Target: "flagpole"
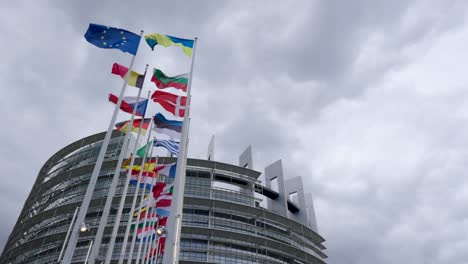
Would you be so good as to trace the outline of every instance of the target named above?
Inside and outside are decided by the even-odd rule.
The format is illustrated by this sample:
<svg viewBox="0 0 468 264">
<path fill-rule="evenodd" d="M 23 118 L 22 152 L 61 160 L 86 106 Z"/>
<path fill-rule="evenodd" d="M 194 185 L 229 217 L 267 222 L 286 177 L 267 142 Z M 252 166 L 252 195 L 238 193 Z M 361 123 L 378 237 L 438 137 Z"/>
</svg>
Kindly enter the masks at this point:
<svg viewBox="0 0 468 264">
<path fill-rule="evenodd" d="M 121 169 L 122 163 L 129 145 L 131 130 L 135 116 L 138 104 L 141 96 L 142 88 L 140 88 L 138 92 L 137 99 L 137 103 L 134 108 L 132 114 L 124 139 L 124 144 L 120 153 L 118 161 L 116 166 L 111 184 L 109 188 L 106 201 L 95 237 L 89 260 L 89 264 L 94 264 L 97 257 L 98 257 L 104 231 L 104 230 L 107 225 L 113 198 L 114 198 L 117 187 L 121 173 L 122 167 Z"/>
<path fill-rule="evenodd" d="M 127 74 L 125 78 L 123 83 L 118 101 L 115 107 L 113 115 L 109 124 L 108 129 L 105 136 L 94 168 L 86 191 L 81 204 L 80 209 L 69 240 L 63 259 L 62 263 L 66 264 L 70 264 L 75 250 L 79 235 L 79 229 L 81 224 L 83 224 L 86 216 L 97 181 L 104 159 L 111 136 L 115 123 L 128 82 L 130 74 Z M 132 58 L 129 67 L 128 71 L 131 72 L 136 57 L 136 53 Z M 141 29 L 140 36 L 140 41 L 144 31 Z"/>
<path fill-rule="evenodd" d="M 58 263 L 60 263 L 61 258 L 65 249 L 66 244 L 68 239 L 70 235 L 70 231 L 71 231 L 77 214 L 79 209 L 79 207 L 76 207 L 75 211 L 72 218 L 69 228 L 66 235 L 65 239 L 63 243 L 63 245 L 58 258 Z"/>
<path fill-rule="evenodd" d="M 155 238 L 149 246 L 149 247 L 146 264 L 152 263 L 152 258 L 156 256 L 156 252 L 154 250 L 156 247 L 159 240 L 159 236 L 161 236 L 157 234 L 157 231 L 159 227 L 159 223 L 161 218 L 160 216 L 156 215 L 157 218 L 157 222 L 155 230 L 156 232 L 156 236 Z M 165 182 L 165 178 L 161 175 L 158 174 L 158 182 Z M 155 202 L 153 209 L 156 214 L 157 212 L 157 206 Z M 152 257 L 151 254 L 152 252 L 154 252 Z"/>
<path fill-rule="evenodd" d="M 151 227 L 154 228 L 155 232 L 155 234 L 150 237 L 145 243 L 145 245 L 143 249 L 142 255 L 142 259 L 141 263 L 144 264 L 146 264 L 146 259 L 147 253 L 153 241 L 156 237 L 156 230 L 157 230 L 155 224 L 150 222 Z M 154 218 L 152 217 L 154 213 L 153 211 L 153 207 L 151 207 L 150 220 Z"/>
<path fill-rule="evenodd" d="M 125 256 L 126 249 L 128 241 L 129 234 L 133 216 L 133 212 L 135 209 L 137 199 L 140 185 L 139 180 L 141 176 L 139 175 L 137 179 L 137 183 L 133 197 L 132 204 L 128 218 L 127 224 L 123 241 L 122 245 L 119 259 L 118 264 L 122 264 L 124 260 Z M 144 166 L 148 152 L 145 148 L 145 153 L 142 159 L 141 165 L 143 169 L 145 167 Z M 150 141 L 150 137 L 152 128 L 153 126 L 153 122 L 151 122 L 146 145 L 144 146 L 147 146 Z M 130 252 L 127 258 L 127 263 L 131 263 L 133 255 L 133 251 L 132 249 L 133 247 L 130 249 L 131 255 Z M 152 148 L 151 148 L 151 154 L 152 152 Z M 142 171 L 141 169 L 140 172 Z"/>
<path fill-rule="evenodd" d="M 180 238 L 183 203 L 185 185 L 186 175 L 187 149 L 188 147 L 189 120 L 189 116 L 191 99 L 191 87 L 197 40 L 195 36 L 192 56 L 190 74 L 187 92 L 187 98 L 188 102 L 184 115 L 184 120 L 182 130 L 180 151 L 177 160 L 176 175 L 174 183 L 174 189 L 171 207 L 171 211 L 167 223 L 167 229 L 166 246 L 164 251 L 163 264 L 171 264 L 178 263 L 180 247 Z"/>
<path fill-rule="evenodd" d="M 154 255 L 154 253 L 152 257 L 151 254 L 155 246 L 155 241 L 157 241 L 159 236 L 157 232 L 157 231 L 159 227 L 159 216 L 157 216 L 156 221 L 155 232 L 155 236 L 154 240 L 150 243 L 149 244 L 148 250 L 146 253 L 146 259 L 145 264 L 149 264 L 151 260 Z M 151 209 L 155 210 L 156 205 Z"/>
<path fill-rule="evenodd" d="M 139 243 L 137 254 L 136 264 L 139 264 L 140 260 L 140 256 L 142 248 L 142 244 L 146 244 L 148 242 L 149 238 L 144 243 Z M 152 207 L 153 206 L 149 206 L 146 214 L 145 215 L 143 223 L 143 227 L 145 228 L 146 226 L 148 215 L 149 212 Z M 153 171 L 151 183 L 150 194 L 152 195 L 151 193 L 152 189 L 155 184 L 155 174 L 153 169 Z M 158 161 L 158 157 L 156 157 L 155 164 L 155 168 Z M 144 192 L 146 195 L 146 188 Z M 140 203 L 141 205 L 141 200 Z M 143 242 L 143 240 L 141 241 Z M 145 183 L 146 185 L 146 182 Z M 139 217 L 138 218 L 139 220 Z"/>
<path fill-rule="evenodd" d="M 140 196 L 140 202 L 138 208 L 140 208 L 140 210 L 138 212 L 136 222 L 136 226 L 138 226 L 140 222 L 141 210 L 142 205 L 143 203 L 144 197 L 146 194 L 146 179 L 145 182 L 144 188 Z M 136 241 L 137 233 L 137 227 L 134 232 L 134 236 L 132 238 L 132 242 L 130 248 L 130 255 L 133 255 L 133 253 Z M 141 250 L 141 245 L 143 242 L 144 235 L 143 233 L 141 241 L 139 244 L 136 262 L 137 264 L 139 261 L 139 254 Z M 151 149 L 150 160 L 152 157 L 152 152 L 154 148 L 153 146 Z M 143 169 L 140 172 L 140 177 L 141 177 Z M 128 264 L 132 263 L 128 261 L 127 261 Z"/>
<path fill-rule="evenodd" d="M 143 252 L 143 262 L 140 263 L 149 263 L 147 262 L 148 258 L 146 261 L 144 259 L 147 254 L 151 249 L 151 245 L 156 238 L 157 234 L 156 232 L 158 228 L 159 221 L 159 217 L 157 217 L 155 207 L 156 209 L 156 201 L 155 204 L 149 208 L 151 211 L 150 216 L 152 220 L 154 215 L 155 216 L 156 216 L 156 223 L 153 224 L 154 230 L 155 235 L 154 240 L 148 243 L 148 240 L 146 245 L 147 249 L 146 248 Z M 158 156 L 156 156 L 156 161 L 154 165 L 155 167 L 156 168 L 158 164 Z M 156 183 L 157 182 L 153 181 L 153 188 Z M 158 181 L 159 179 L 159 172 L 158 174 Z M 154 195 L 152 193 L 153 197 L 154 199 Z M 149 245 L 149 249 L 148 250 L 148 245 Z M 153 176 L 154 178 L 154 174 L 153 172 Z"/>
<path fill-rule="evenodd" d="M 120 224 L 122 214 L 127 194 L 129 182 L 131 177 L 132 170 L 134 165 L 135 155 L 140 137 L 142 128 L 145 121 L 145 117 L 146 113 L 145 114 L 139 127 L 138 133 L 133 149 L 132 153 L 133 153 L 130 164 L 130 168 L 127 172 L 126 179 L 124 183 L 124 187 L 121 198 L 118 210 L 110 240 L 105 259 L 105 264 L 110 264 L 112 258 L 112 254 L 117 234 Z M 147 63 L 145 71 L 145 77 L 146 75 L 146 71 L 148 67 Z M 150 92 L 148 92 L 148 96 L 147 100 L 149 100 Z M 129 126 L 129 130 L 130 128 L 133 126 Z M 148 133 L 152 133 L 149 130 Z M 140 88 L 140 92 L 141 90 L 143 88 Z"/>
<path fill-rule="evenodd" d="M 128 218 L 124 238 L 121 249 L 119 260 L 118 264 L 122 264 L 124 260 L 128 239 L 129 234 L 133 215 L 133 211 L 134 211 L 136 203 L 136 200 L 138 196 L 139 189 L 140 183 L 139 185 L 139 180 L 137 177 L 137 183 L 134 194 L 133 195 L 133 199 L 132 204 Z M 150 137 L 153 124 L 153 122 L 150 123 L 148 138 L 147 136 L 147 142 L 145 146 L 148 145 Z M 145 152 L 144 156 L 142 160 L 141 166 L 144 167 L 145 159 L 146 159 L 146 155 L 148 152 L 146 149 Z M 133 170 L 133 167 L 130 169 Z M 128 257 L 131 259 L 131 256 Z"/>
</svg>

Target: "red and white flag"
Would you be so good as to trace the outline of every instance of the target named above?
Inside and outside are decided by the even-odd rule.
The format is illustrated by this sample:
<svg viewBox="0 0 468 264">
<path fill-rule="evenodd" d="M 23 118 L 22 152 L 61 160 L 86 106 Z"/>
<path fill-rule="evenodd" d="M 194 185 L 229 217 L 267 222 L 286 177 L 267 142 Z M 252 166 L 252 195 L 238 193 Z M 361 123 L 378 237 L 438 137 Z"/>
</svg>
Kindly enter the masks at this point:
<svg viewBox="0 0 468 264">
<path fill-rule="evenodd" d="M 162 91 L 157 90 L 152 94 L 151 99 L 155 102 L 159 103 L 166 111 L 170 112 L 176 116 L 181 117 L 183 117 L 185 113 L 187 97 L 185 96 L 181 96 L 174 94 Z"/>
</svg>

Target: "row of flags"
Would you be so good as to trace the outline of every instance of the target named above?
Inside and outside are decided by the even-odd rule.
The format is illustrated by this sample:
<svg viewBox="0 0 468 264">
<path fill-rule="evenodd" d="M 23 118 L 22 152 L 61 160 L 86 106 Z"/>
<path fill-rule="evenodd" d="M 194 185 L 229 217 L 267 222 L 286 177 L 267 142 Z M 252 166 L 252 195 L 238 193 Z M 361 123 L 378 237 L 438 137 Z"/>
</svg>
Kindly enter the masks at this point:
<svg viewBox="0 0 468 264">
<path fill-rule="evenodd" d="M 136 34 L 126 30 L 95 24 L 90 24 L 85 36 L 86 40 L 99 48 L 116 49 L 136 55 L 141 37 Z M 159 112 L 155 117 L 155 126 L 154 131 L 160 134 L 164 134 L 175 140 L 160 140 L 155 142 L 154 146 L 166 147 L 172 155 L 178 155 L 179 143 L 181 135 L 181 125 L 175 128 L 163 123 L 167 122 L 172 123 L 182 122 L 175 120 L 170 120 L 166 118 Z M 151 96 L 152 100 L 161 105 L 162 108 L 179 118 L 184 116 L 187 104 L 187 97 L 159 90 L 156 90 Z M 191 56 L 194 43 L 194 40 L 184 39 L 157 33 L 144 36 L 146 42 L 153 50 L 156 45 L 160 45 L 165 47 L 174 46 L 179 46 L 187 56 Z M 154 68 L 151 80 L 159 89 L 174 88 L 186 92 L 188 84 L 188 73 L 184 73 L 176 76 L 168 76 L 160 69 Z M 124 78 L 129 74 L 128 85 L 136 87 L 141 89 L 146 75 L 146 69 L 144 75 L 132 70 L 128 73 L 128 68 L 115 62 L 112 66 L 112 73 Z M 136 115 L 141 117 L 145 116 L 148 103 L 148 99 L 140 99 L 129 96 L 123 97 L 120 109 L 125 112 L 130 113 L 136 108 Z M 141 122 L 145 122 L 142 133 L 146 133 L 147 128 L 150 121 L 145 119 L 138 122 L 134 122 L 129 131 L 133 132 L 137 131 L 140 126 Z M 128 123 L 118 123 L 116 128 L 121 131 L 128 131 Z M 109 101 L 113 103 L 117 103 L 119 98 L 113 94 L 109 94 Z"/>
<path fill-rule="evenodd" d="M 136 55 L 141 37 L 135 33 L 122 29 L 96 24 L 90 24 L 88 29 L 85 35 L 85 39 L 92 44 L 100 48 L 111 49 L 117 49 L 131 54 Z M 166 47 L 174 46 L 179 46 L 187 56 L 191 57 L 195 40 L 188 39 L 184 39 L 157 33 L 153 33 L 155 34 L 145 35 L 145 41 L 153 51 L 156 45 L 160 45 Z"/>
<path fill-rule="evenodd" d="M 175 76 L 167 76 L 161 69 L 154 68 L 152 77 L 150 82 L 154 82 L 157 88 L 162 89 L 170 88 L 170 87 L 174 88 L 179 89 L 185 92 L 187 91 L 188 79 L 188 73 L 183 74 Z M 140 74 L 132 70 L 129 77 L 128 85 L 139 88 L 142 88 L 146 72 L 144 74 Z M 121 76 L 123 80 L 128 72 L 128 68 L 124 66 L 114 62 L 111 73 L 117 75 Z"/>
<path fill-rule="evenodd" d="M 174 188 L 173 184 L 169 184 L 161 182 L 157 182 L 153 188 L 151 196 L 146 196 L 142 206 L 134 213 L 134 218 L 139 216 L 139 221 L 135 220 L 132 224 L 132 226 L 136 231 L 137 237 L 140 242 L 144 242 L 148 239 L 151 244 L 154 239 L 158 238 L 158 242 L 155 247 L 151 247 L 149 256 L 151 259 L 160 254 L 164 253 L 166 237 L 164 233 L 158 235 L 155 231 L 159 228 L 166 228 L 167 220 L 170 213 L 170 209 Z M 150 208 L 155 208 L 156 213 Z"/>
<path fill-rule="evenodd" d="M 157 160 L 152 158 L 140 166 L 136 165 L 129 167 L 129 157 L 122 167 L 130 173 L 130 180 L 128 184 L 134 185 L 150 191 L 150 195 L 146 196 L 134 213 L 135 218 L 131 225 L 140 243 L 146 240 L 152 241 L 158 237 L 157 247 L 151 246 L 148 256 L 152 259 L 157 256 L 163 254 L 165 245 L 165 235 L 156 236 L 156 229 L 160 227 L 166 227 L 167 219 L 170 214 L 171 203 L 174 190 L 174 185 L 158 181 L 159 175 L 164 175 L 169 178 L 174 178 L 176 174 L 176 163 L 157 165 Z M 132 114 L 135 109 L 135 115 L 142 118 L 122 122 L 115 124 L 117 130 L 124 132 L 129 131 L 145 135 L 153 121 L 152 131 L 170 137 L 170 139 L 162 139 L 156 138 L 138 150 L 135 154 L 140 157 L 146 157 L 150 149 L 154 147 L 164 147 L 171 155 L 178 156 L 179 152 L 183 122 L 167 118 L 163 113 L 157 113 L 151 118 L 145 118 L 149 100 L 132 96 L 123 96 L 121 101 L 120 110 Z M 176 118 L 183 118 L 188 105 L 187 96 L 172 93 L 162 89 L 173 88 L 187 93 L 189 81 L 189 74 L 185 73 L 173 76 L 166 75 L 161 69 L 154 68 L 152 73 L 151 80 L 157 88 L 151 95 L 150 99 Z M 141 36 L 126 30 L 94 24 L 90 24 L 85 36 L 87 41 L 98 47 L 108 49 L 118 49 L 136 56 Z M 146 42 L 153 51 L 157 44 L 165 47 L 174 46 L 179 46 L 188 57 L 192 56 L 194 40 L 184 39 L 162 34 L 157 33 L 144 36 Z M 142 89 L 147 71 L 141 74 L 117 63 L 113 63 L 111 73 L 119 76 L 123 79 L 128 78 L 128 85 Z M 116 105 L 119 101 L 119 97 L 111 93 L 108 100 Z"/>
</svg>

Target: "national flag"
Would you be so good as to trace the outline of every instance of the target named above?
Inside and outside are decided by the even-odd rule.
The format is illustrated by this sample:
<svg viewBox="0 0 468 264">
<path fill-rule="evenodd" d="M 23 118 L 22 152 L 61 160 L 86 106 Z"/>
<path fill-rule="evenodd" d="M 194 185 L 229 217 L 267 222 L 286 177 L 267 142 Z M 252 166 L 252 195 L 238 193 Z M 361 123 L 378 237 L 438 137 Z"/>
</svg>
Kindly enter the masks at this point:
<svg viewBox="0 0 468 264">
<path fill-rule="evenodd" d="M 153 172 L 155 167 L 156 161 L 156 160 L 157 159 L 153 158 L 144 163 L 143 167 L 143 171 L 146 172 Z M 134 165 L 132 169 L 136 171 L 140 171 L 142 168 L 142 166 L 140 165 Z M 127 169 L 130 169 L 130 166 L 126 166 L 123 168 Z"/>
<path fill-rule="evenodd" d="M 133 213 L 133 217 L 138 217 L 139 213 L 140 215 L 142 214 L 147 211 L 148 211 L 149 208 L 147 207 L 141 207 L 143 208 L 136 209 Z"/>
<path fill-rule="evenodd" d="M 154 203 L 156 203 L 160 202 L 164 200 L 171 200 L 172 198 L 173 192 L 172 194 L 173 188 L 172 186 L 170 189 L 170 192 L 166 193 L 162 193 L 157 197 L 154 199 Z M 163 205 L 162 207 L 164 207 Z"/>
<path fill-rule="evenodd" d="M 160 255 L 164 255 L 166 240 L 166 236 L 161 236 L 158 241 L 158 245 L 159 253 Z"/>
<path fill-rule="evenodd" d="M 129 77 L 128 81 L 128 85 L 133 86 L 138 88 L 142 88 L 144 82 L 145 76 L 145 74 L 140 74 L 132 70 Z M 112 74 L 120 75 L 122 79 L 125 79 L 125 77 L 128 72 L 128 68 L 124 66 L 117 63 L 114 63 L 112 69 Z"/>
<path fill-rule="evenodd" d="M 157 182 L 153 188 L 152 193 L 153 191 L 153 197 L 156 198 L 160 196 L 163 191 L 168 192 L 168 189 L 165 190 L 166 187 L 170 188 L 174 185 L 173 184 L 169 184 L 169 185 L 163 182 Z"/>
<path fill-rule="evenodd" d="M 158 244 L 157 247 L 151 247 L 150 250 L 149 254 L 150 262 L 152 264 L 156 264 L 156 258 L 164 254 L 166 239 L 166 235 L 165 233 L 161 235 L 160 235 L 158 240 Z"/>
<path fill-rule="evenodd" d="M 175 132 L 171 130 L 164 128 L 153 127 L 152 131 L 157 132 L 155 133 L 162 134 L 168 136 L 172 139 L 174 139 L 180 141 L 181 139 L 181 133 Z"/>
<path fill-rule="evenodd" d="M 169 217 L 160 217 L 159 216 L 157 225 L 160 226 L 166 226 L 168 218 Z"/>
<path fill-rule="evenodd" d="M 154 171 L 144 171 L 142 172 L 141 172 L 142 174 L 142 178 L 143 176 L 146 177 L 150 177 L 157 176 Z M 130 174 L 132 177 L 132 179 L 136 179 L 136 178 L 140 173 L 140 170 L 132 170 L 130 173 Z"/>
<path fill-rule="evenodd" d="M 126 165 L 127 167 L 130 162 L 132 157 L 132 154 L 130 154 L 129 158 L 128 158 L 123 162 L 121 167 L 124 168 Z"/>
<path fill-rule="evenodd" d="M 167 196 L 160 197 L 156 203 L 156 208 L 161 208 L 170 207 L 171 205 L 172 199 L 172 195 L 170 196 L 165 195 Z"/>
<path fill-rule="evenodd" d="M 166 207 L 157 207 L 156 210 L 158 216 L 162 217 L 166 217 L 170 215 L 170 205 Z"/>
<path fill-rule="evenodd" d="M 170 208 L 172 199 L 173 189 L 173 184 L 168 184 L 160 182 L 158 182 L 153 189 L 153 197 L 155 198 L 156 204 L 156 211 L 158 216 L 163 217 L 169 216 L 170 212 Z"/>
<path fill-rule="evenodd" d="M 144 135 L 145 135 L 148 128 L 150 124 L 151 120 L 152 119 L 135 119 L 132 124 L 132 127 L 130 128 L 130 132 L 138 133 L 141 124 L 141 134 Z M 117 129 L 117 130 L 122 132 L 125 133 L 128 131 L 128 128 L 130 124 L 130 120 L 127 121 L 120 122 L 116 124 L 115 125 Z M 140 123 L 143 121 L 143 124 Z"/>
<path fill-rule="evenodd" d="M 185 113 L 186 104 L 187 98 L 186 96 L 181 96 L 174 94 L 162 91 L 157 90 L 152 94 L 151 98 L 153 101 L 158 103 L 166 110 L 179 117 L 183 117 Z"/>
<path fill-rule="evenodd" d="M 171 205 L 173 193 L 173 185 L 169 185 L 164 188 L 159 195 L 154 197 L 155 198 L 154 203 L 155 203 L 157 208 L 159 208 L 170 207 Z M 153 196 L 154 194 L 154 187 L 153 189 Z"/>
<path fill-rule="evenodd" d="M 153 143 L 153 146 L 156 147 L 163 147 L 167 149 L 170 153 L 176 156 L 179 154 L 179 142 L 177 142 L 170 140 L 161 140 L 155 139 Z"/>
<path fill-rule="evenodd" d="M 129 96 L 127 96 L 122 98 L 120 109 L 125 112 L 132 114 L 133 112 L 134 107 L 137 107 L 136 114 L 138 116 L 144 117 L 147 107 L 148 99 L 139 99 L 139 101 L 137 97 Z M 117 104 L 119 98 L 117 96 L 113 94 L 109 94 L 109 101 L 115 104 Z"/>
<path fill-rule="evenodd" d="M 145 154 L 147 155 L 149 150 L 150 150 L 153 144 L 153 143 L 151 140 L 150 142 L 141 148 L 137 150 L 136 155 L 142 158 L 146 155 Z"/>
<path fill-rule="evenodd" d="M 170 178 L 174 178 L 176 174 L 176 163 L 171 163 L 169 164 L 165 164 L 163 168 L 158 171 L 158 174 L 160 174 L 168 176 Z"/>
<path fill-rule="evenodd" d="M 162 200 L 171 199 L 173 198 L 171 198 L 173 194 L 174 188 L 173 184 L 168 184 L 170 185 L 165 185 L 161 191 L 161 186 L 155 186 L 153 189 L 153 196 L 155 200 L 156 203 Z"/>
<path fill-rule="evenodd" d="M 162 71 L 156 68 L 154 68 L 153 77 L 152 75 L 151 81 L 154 82 L 159 89 L 163 89 L 171 87 L 182 90 L 182 91 L 187 92 L 188 78 L 188 73 L 183 74 L 175 76 L 169 76 L 165 75 Z"/>
<path fill-rule="evenodd" d="M 155 227 L 146 227 L 144 228 L 139 228 L 137 231 L 137 239 L 144 242 L 148 239 L 152 240 L 155 238 L 156 234 L 156 232 Z"/>
<path fill-rule="evenodd" d="M 139 221 L 138 220 L 138 225 L 136 221 L 133 221 L 130 227 L 133 231 L 135 228 L 142 229 L 143 229 L 144 225 L 146 227 L 150 227 L 154 226 L 156 222 L 152 221 L 154 222 L 146 221 L 148 222 L 144 223 L 144 219 Z"/>
<path fill-rule="evenodd" d="M 170 207 L 171 205 L 172 199 L 172 195 L 170 196 L 166 196 L 168 195 L 160 197 L 156 203 L 156 207 L 159 208 L 166 207 Z M 168 199 L 169 198 L 171 199 Z"/>
<path fill-rule="evenodd" d="M 156 201 L 154 197 L 152 196 L 154 195 L 145 195 L 145 196 L 141 204 L 141 207 L 154 207 L 154 205 Z M 149 213 L 147 211 L 147 213 L 145 215 Z"/>
<path fill-rule="evenodd" d="M 172 120 L 167 119 L 160 113 L 158 113 L 154 116 L 153 121 L 154 119 L 154 124 L 153 131 L 170 136 L 172 138 L 180 140 L 181 136 L 182 125 L 183 123 L 182 121 Z"/>
<path fill-rule="evenodd" d="M 127 52 L 133 55 L 136 55 L 138 48 L 140 42 L 141 36 L 129 31 L 117 28 L 96 24 L 90 23 L 87 31 L 84 36 L 87 41 L 92 44 L 100 48 L 111 49 L 118 49 L 124 52 Z"/>
<path fill-rule="evenodd" d="M 153 186 L 154 178 L 149 175 L 150 174 L 144 175 L 143 174 L 140 178 L 139 175 L 140 174 L 134 175 L 132 173 L 131 178 L 129 183 L 135 186 L 139 183 L 140 184 L 140 188 L 144 188 L 148 190 L 151 190 Z M 152 172 L 151 174 L 153 174 Z"/>
<path fill-rule="evenodd" d="M 144 226 L 154 226 L 158 223 L 159 219 L 156 214 L 157 213 L 151 213 L 145 212 L 140 214 L 139 220 L 137 220 L 135 219 L 131 224 L 131 228 L 134 229 L 138 224 L 138 228 L 142 228 Z M 145 219 L 146 217 L 146 224 L 144 224 Z"/>
<path fill-rule="evenodd" d="M 145 39 L 147 43 L 151 48 L 153 50 L 156 45 L 163 45 L 161 46 L 168 47 L 174 45 L 179 46 L 188 57 L 192 56 L 192 51 L 194 44 L 194 40 L 190 39 L 184 39 L 171 36 L 157 33 L 153 34 L 147 35 L 146 34 Z"/>
<path fill-rule="evenodd" d="M 138 228 L 137 232 L 139 239 L 141 234 L 142 235 L 147 236 L 149 234 L 153 234 L 155 233 L 151 231 L 155 231 L 155 227 L 153 226 L 146 226 L 145 228 L 141 227 L 143 228 Z"/>
<path fill-rule="evenodd" d="M 150 221 L 155 222 L 155 223 L 160 221 L 160 220 L 157 216 L 155 212 L 150 212 L 146 211 L 141 213 L 140 214 L 139 221 L 141 221 L 145 219 L 146 217 L 147 221 Z M 132 224 L 136 224 L 137 220 L 135 219 L 132 223 Z"/>
<path fill-rule="evenodd" d="M 172 199 L 173 191 L 173 184 L 160 183 L 158 182 L 153 189 L 153 196 L 155 200 L 156 205 L 157 213 L 160 216 L 165 216 L 169 214 Z"/>
</svg>

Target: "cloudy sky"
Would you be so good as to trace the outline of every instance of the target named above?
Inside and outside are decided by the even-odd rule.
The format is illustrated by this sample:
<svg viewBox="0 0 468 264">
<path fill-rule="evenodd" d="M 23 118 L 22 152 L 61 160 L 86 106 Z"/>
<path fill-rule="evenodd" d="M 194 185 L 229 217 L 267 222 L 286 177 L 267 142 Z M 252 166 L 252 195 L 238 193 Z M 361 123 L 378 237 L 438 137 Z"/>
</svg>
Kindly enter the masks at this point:
<svg viewBox="0 0 468 264">
<path fill-rule="evenodd" d="M 468 180 L 466 176 L 468 169 L 468 41 L 467 0 L 380 1 L 368 0 L 238 1 L 125 1 L 129 4 L 105 1 L 1 1 L 0 6 L 0 33 L 2 40 L 0 51 L 0 78 L 2 82 L 0 104 L 4 127 L 0 133 L 0 158 L 2 166 L 0 248 L 4 245 L 39 170 L 48 157 L 64 146 L 82 137 L 106 130 L 113 110 L 106 97 L 109 92 L 118 93 L 122 81 L 109 73 L 113 62 L 129 65 L 130 56 L 117 50 L 101 50 L 87 43 L 83 36 L 90 22 L 125 28 L 131 31 L 159 32 L 182 37 L 199 37 L 194 74 L 190 156 L 204 158 L 211 133 L 216 135 L 216 160 L 236 164 L 238 155 L 249 144 L 253 144 L 255 169 L 262 171 L 265 166 L 281 158 L 289 177 L 301 175 L 308 189 L 313 191 L 320 234 L 326 238 L 328 262 L 356 264 L 418 263 L 457 264 L 468 263 Z M 153 52 L 142 42 L 134 68 L 141 72 L 147 62 L 173 75 L 188 71 L 190 62 L 178 48 L 158 48 Z M 147 82 L 144 89 L 153 89 L 153 83 Z M 125 114 L 120 114 L 119 121 L 129 117 Z"/>
</svg>

